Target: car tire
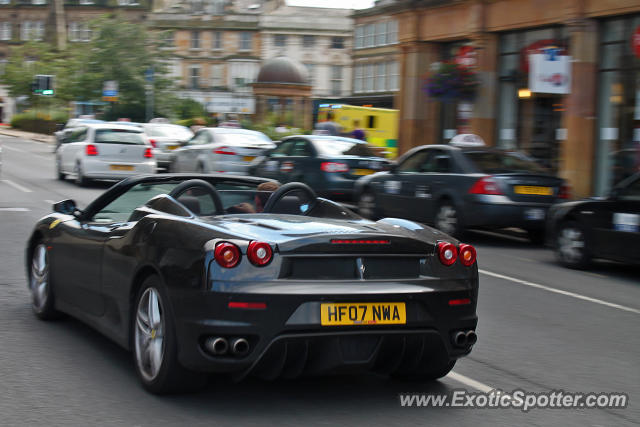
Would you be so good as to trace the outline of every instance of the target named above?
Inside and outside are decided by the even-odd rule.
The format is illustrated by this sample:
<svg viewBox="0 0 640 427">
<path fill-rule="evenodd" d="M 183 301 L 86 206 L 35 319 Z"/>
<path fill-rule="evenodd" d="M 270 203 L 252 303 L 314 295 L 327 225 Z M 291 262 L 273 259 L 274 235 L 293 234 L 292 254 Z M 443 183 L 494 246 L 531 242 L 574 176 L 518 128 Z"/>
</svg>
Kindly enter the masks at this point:
<svg viewBox="0 0 640 427">
<path fill-rule="evenodd" d="M 358 198 L 357 204 L 358 208 L 358 213 L 362 216 L 369 219 L 375 220 L 379 218 L 379 213 L 377 208 L 375 194 L 369 189 L 367 189 L 362 192 Z"/>
<path fill-rule="evenodd" d="M 31 305 L 34 313 L 40 320 L 53 320 L 61 317 L 61 313 L 55 309 L 55 299 L 50 277 L 50 267 L 48 251 L 46 244 L 42 241 L 37 241 L 33 248 L 31 258 L 31 265 L 29 271 L 29 289 L 31 296 Z"/>
<path fill-rule="evenodd" d="M 456 360 L 446 360 L 431 364 L 426 368 L 420 369 L 413 372 L 404 372 L 392 374 L 392 377 L 406 381 L 418 381 L 422 382 L 427 381 L 434 381 L 447 375 L 454 367 L 456 363 Z"/>
<path fill-rule="evenodd" d="M 438 205 L 434 219 L 434 227 L 448 235 L 458 238 L 461 238 L 463 233 L 464 228 L 461 223 L 462 222 L 458 210 L 452 202 L 445 200 Z"/>
<path fill-rule="evenodd" d="M 88 185 L 89 181 L 84 175 L 82 168 L 80 164 L 81 163 L 77 163 L 75 169 L 76 178 L 75 179 L 75 183 L 79 186 L 83 187 Z"/>
<path fill-rule="evenodd" d="M 206 376 L 185 369 L 178 361 L 178 349 L 175 325 L 167 294 L 159 277 L 153 275 L 146 278 L 137 294 L 133 308 L 131 322 L 131 334 L 134 364 L 139 378 L 144 388 L 155 394 L 165 394 L 194 391 L 206 385 Z"/>
<path fill-rule="evenodd" d="M 579 269 L 584 269 L 588 267 L 591 261 L 591 256 L 588 250 L 586 234 L 584 229 L 578 222 L 572 221 L 566 221 L 558 227 L 554 243 L 556 256 L 559 262 L 568 268 Z"/>
</svg>

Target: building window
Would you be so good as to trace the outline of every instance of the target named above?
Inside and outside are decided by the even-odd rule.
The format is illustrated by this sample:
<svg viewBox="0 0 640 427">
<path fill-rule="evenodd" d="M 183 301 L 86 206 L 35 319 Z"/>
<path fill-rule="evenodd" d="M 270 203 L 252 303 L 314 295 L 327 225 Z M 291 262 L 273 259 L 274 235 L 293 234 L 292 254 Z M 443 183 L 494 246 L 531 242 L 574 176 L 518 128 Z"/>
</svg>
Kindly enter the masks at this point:
<svg viewBox="0 0 640 427">
<path fill-rule="evenodd" d="M 0 25 L 0 40 L 6 41 L 11 40 L 12 36 L 12 30 L 11 23 L 9 22 L 1 22 Z"/>
<path fill-rule="evenodd" d="M 387 22 L 378 22 L 375 26 L 375 45 L 377 46 L 381 46 L 387 44 Z"/>
<path fill-rule="evenodd" d="M 275 34 L 274 37 L 274 45 L 277 47 L 285 47 L 286 45 L 286 35 L 282 34 Z"/>
<path fill-rule="evenodd" d="M 33 30 L 32 23 L 31 21 L 23 21 L 21 25 L 21 40 L 30 40 L 31 34 Z"/>
<path fill-rule="evenodd" d="M 32 4 L 35 5 L 43 5 L 47 3 L 47 1 L 45 0 L 32 0 Z"/>
<path fill-rule="evenodd" d="M 190 48 L 193 49 L 200 49 L 200 35 L 199 31 L 192 31 L 191 34 L 191 41 Z"/>
<path fill-rule="evenodd" d="M 375 85 L 375 91 L 379 92 L 380 91 L 385 91 L 386 87 L 386 63 L 382 62 L 383 63 L 377 63 L 375 67 L 376 68 Z"/>
<path fill-rule="evenodd" d="M 224 4 L 225 0 L 214 0 L 211 6 L 211 13 L 215 15 L 223 15 L 224 13 Z"/>
<path fill-rule="evenodd" d="M 310 84 L 313 88 L 314 82 L 314 64 L 308 63 L 303 64 L 306 66 L 307 71 L 308 75 L 308 78 L 309 86 Z"/>
<path fill-rule="evenodd" d="M 363 91 L 364 66 L 361 64 L 355 66 L 354 90 L 355 93 L 359 93 Z"/>
<path fill-rule="evenodd" d="M 224 64 L 213 64 L 211 67 L 211 87 L 215 88 L 224 87 Z"/>
<path fill-rule="evenodd" d="M 388 79 L 387 88 L 390 91 L 399 91 L 399 69 L 397 61 L 387 62 L 387 75 Z"/>
<path fill-rule="evenodd" d="M 355 46 L 353 46 L 357 49 L 364 47 L 364 26 L 360 25 L 356 27 L 355 32 Z"/>
<path fill-rule="evenodd" d="M 342 66 L 336 65 L 331 67 L 331 95 L 336 96 L 341 95 L 342 89 Z"/>
<path fill-rule="evenodd" d="M 374 64 L 366 64 L 365 68 L 364 85 L 364 91 L 367 92 L 372 92 L 374 89 Z"/>
<path fill-rule="evenodd" d="M 392 44 L 397 43 L 397 21 L 394 20 L 392 21 L 387 22 L 387 30 L 386 43 L 388 44 Z"/>
<path fill-rule="evenodd" d="M 88 23 L 76 22 L 71 22 L 69 26 L 69 41 L 74 42 L 86 42 L 90 40 L 91 36 L 91 31 L 89 27 Z"/>
<path fill-rule="evenodd" d="M 343 49 L 344 47 L 344 38 L 342 37 L 332 37 L 332 39 L 331 48 L 336 49 Z"/>
<path fill-rule="evenodd" d="M 192 89 L 199 89 L 200 87 L 200 68 L 199 64 L 194 66 L 189 67 L 189 88 Z"/>
<path fill-rule="evenodd" d="M 138 1 L 136 0 L 118 0 L 118 5 L 121 6 L 128 6 L 139 5 Z"/>
<path fill-rule="evenodd" d="M 313 35 L 304 35 L 302 36 L 303 40 L 303 47 L 306 48 L 310 48 L 314 47 L 315 43 L 315 36 Z"/>
<path fill-rule="evenodd" d="M 222 31 L 214 31 L 213 33 L 212 48 L 215 50 L 221 50 L 222 48 L 222 43 L 223 35 Z"/>
<path fill-rule="evenodd" d="M 363 47 L 372 47 L 374 46 L 375 38 L 375 24 L 371 23 L 373 24 L 367 24 L 364 28 L 364 43 Z"/>
<path fill-rule="evenodd" d="M 247 84 L 254 81 L 259 68 L 259 64 L 257 61 L 237 60 L 235 61 L 230 61 L 228 67 L 228 84 L 233 90 L 241 92 L 251 92 L 251 87 Z"/>
<path fill-rule="evenodd" d="M 92 0 L 79 0 L 79 4 L 82 5 L 93 5 L 94 3 L 94 1 Z"/>
<path fill-rule="evenodd" d="M 247 51 L 251 50 L 252 46 L 252 33 L 250 32 L 240 32 L 240 37 L 239 50 L 246 51 Z"/>
<path fill-rule="evenodd" d="M 10 4 L 10 0 L 0 0 L 0 5 L 6 5 Z"/>
<path fill-rule="evenodd" d="M 170 31 L 165 31 L 163 34 L 163 47 L 168 48 L 174 48 L 175 36 L 174 32 L 169 30 Z"/>
</svg>

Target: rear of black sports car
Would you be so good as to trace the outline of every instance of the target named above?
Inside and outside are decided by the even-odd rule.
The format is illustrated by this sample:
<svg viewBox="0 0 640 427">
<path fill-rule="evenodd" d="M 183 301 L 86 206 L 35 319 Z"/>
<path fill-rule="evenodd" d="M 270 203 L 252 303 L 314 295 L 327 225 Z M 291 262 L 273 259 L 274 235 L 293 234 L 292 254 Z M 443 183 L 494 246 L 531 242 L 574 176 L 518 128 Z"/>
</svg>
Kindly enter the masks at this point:
<svg viewBox="0 0 640 427">
<path fill-rule="evenodd" d="M 474 249 L 450 239 L 432 240 L 395 233 L 295 233 L 273 233 L 274 241 L 246 239 L 213 239 L 206 244 L 207 256 L 202 288 L 173 288 L 172 302 L 176 323 L 180 363 L 194 371 L 231 373 L 238 379 L 250 374 L 268 379 L 296 377 L 302 375 L 370 371 L 391 374 L 437 378 L 447 373 L 458 358 L 470 352 L 476 338 L 478 282 L 478 273 Z"/>
</svg>

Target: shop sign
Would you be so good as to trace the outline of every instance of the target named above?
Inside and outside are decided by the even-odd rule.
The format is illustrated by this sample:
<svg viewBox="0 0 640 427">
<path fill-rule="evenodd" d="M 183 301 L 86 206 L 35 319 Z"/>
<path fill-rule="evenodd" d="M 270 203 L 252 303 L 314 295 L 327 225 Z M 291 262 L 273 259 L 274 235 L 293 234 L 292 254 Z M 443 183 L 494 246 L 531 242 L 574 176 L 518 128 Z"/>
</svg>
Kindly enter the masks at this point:
<svg viewBox="0 0 640 427">
<path fill-rule="evenodd" d="M 571 76 L 570 57 L 566 55 L 559 55 L 556 49 L 547 49 L 545 53 L 533 54 L 529 56 L 530 69 L 529 76 L 529 88 L 531 92 L 536 93 L 567 94 L 570 93 L 571 83 Z"/>
<path fill-rule="evenodd" d="M 240 97 L 225 93 L 226 94 L 216 94 L 213 99 L 206 103 L 206 108 L 209 113 L 236 113 L 253 114 L 255 111 L 255 100 L 251 97 Z"/>
<path fill-rule="evenodd" d="M 636 57 L 640 58 L 640 24 L 636 29 L 632 36 L 632 50 L 635 54 Z"/>
<path fill-rule="evenodd" d="M 568 55 L 566 48 L 562 47 L 562 44 L 555 40 L 551 39 L 545 40 L 538 40 L 525 47 L 521 52 L 521 62 L 520 66 L 523 73 L 529 73 L 530 67 L 530 56 L 534 54 L 544 53 L 550 49 L 554 49 L 554 52 L 558 55 Z"/>
</svg>

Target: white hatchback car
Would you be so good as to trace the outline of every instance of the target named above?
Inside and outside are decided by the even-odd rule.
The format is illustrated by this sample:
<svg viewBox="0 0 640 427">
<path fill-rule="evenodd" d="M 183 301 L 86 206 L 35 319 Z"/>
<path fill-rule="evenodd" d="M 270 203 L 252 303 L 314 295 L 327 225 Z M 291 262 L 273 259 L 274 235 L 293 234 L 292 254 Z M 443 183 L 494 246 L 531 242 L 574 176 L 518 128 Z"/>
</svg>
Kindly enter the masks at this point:
<svg viewBox="0 0 640 427">
<path fill-rule="evenodd" d="M 204 128 L 197 131 L 196 135 L 183 146 L 174 151 L 174 162 L 171 170 L 175 172 L 195 172 L 206 173 L 217 172 L 237 174 L 247 174 L 250 163 L 257 157 L 276 146 L 266 135 L 261 132 L 243 129 L 216 127 L 218 128 Z"/>
<path fill-rule="evenodd" d="M 76 128 L 71 133 L 61 144 L 56 151 L 57 179 L 65 179 L 68 175 L 74 177 L 77 184 L 82 186 L 92 179 L 120 180 L 132 175 L 156 173 L 157 165 L 153 155 L 153 147 L 141 128 L 126 125 L 108 124 L 92 124 Z"/>
</svg>

